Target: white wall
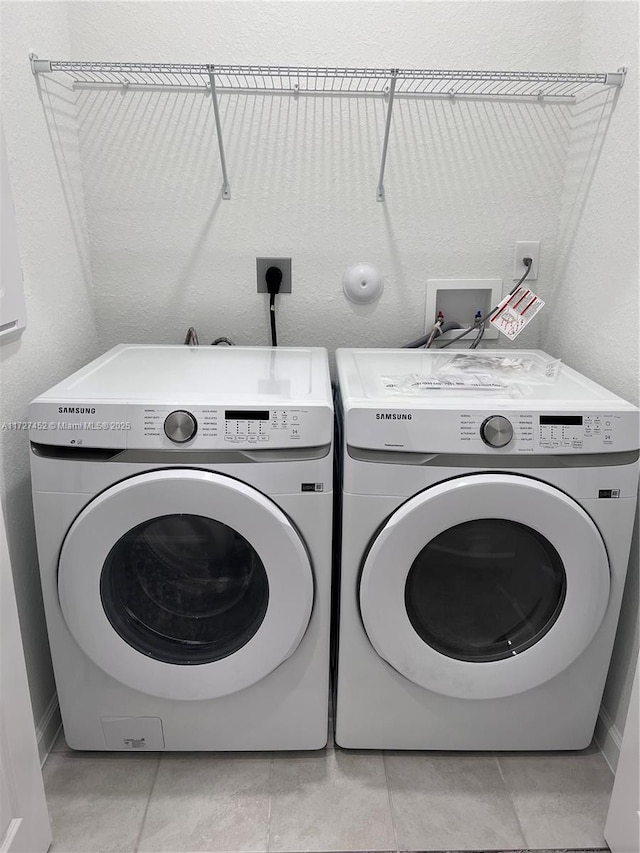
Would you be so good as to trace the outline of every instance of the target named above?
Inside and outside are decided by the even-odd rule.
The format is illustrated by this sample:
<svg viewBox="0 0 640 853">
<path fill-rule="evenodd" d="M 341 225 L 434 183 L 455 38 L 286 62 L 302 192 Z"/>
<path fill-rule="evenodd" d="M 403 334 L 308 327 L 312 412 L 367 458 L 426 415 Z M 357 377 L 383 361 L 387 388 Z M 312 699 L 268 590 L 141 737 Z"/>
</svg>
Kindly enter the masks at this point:
<svg viewBox="0 0 640 853">
<path fill-rule="evenodd" d="M 395 108 L 386 179 L 387 203 L 375 202 L 385 111 L 382 101 L 225 95 L 220 102 L 233 199 L 220 200 L 221 175 L 210 99 L 205 94 L 90 91 L 81 95 L 79 119 L 99 330 L 104 347 L 123 341 L 182 342 L 187 326 L 195 324 L 203 342 L 225 333 L 241 344 L 268 344 L 266 299 L 255 294 L 255 256 L 290 255 L 293 260 L 293 295 L 280 298 L 279 321 L 280 343 L 292 345 L 399 345 L 423 332 L 426 278 L 499 277 L 510 285 L 516 239 L 541 239 L 543 260 L 538 290 L 549 294 L 571 118 L 566 107 L 538 104 L 398 101 Z M 323 2 L 258 2 L 192 3 L 73 3 L 70 10 L 73 58 L 319 65 L 545 69 L 574 68 L 578 55 L 582 3 Z M 342 271 L 359 260 L 373 261 L 389 279 L 377 306 L 355 309 L 341 294 Z M 536 326 L 521 342 L 536 345 L 542 327 Z"/>
<path fill-rule="evenodd" d="M 548 310 L 544 347 L 568 363 L 638 405 L 639 348 L 638 297 L 639 290 L 638 205 L 638 7 L 636 3 L 588 2 L 585 6 L 581 35 L 580 66 L 611 69 L 624 64 L 631 69 L 610 120 L 604 145 L 582 206 L 576 206 L 573 188 L 565 199 L 565 231 L 569 237 L 561 266 L 557 270 L 553 298 Z M 638 527 L 637 523 L 617 640 L 603 702 L 603 706 L 618 732 L 622 732 L 629 700 L 638 648 Z M 600 113 L 600 105 L 588 105 L 588 109 L 580 110 L 578 127 L 591 126 Z M 586 137 L 577 134 L 575 149 L 584 148 Z M 569 172 L 578 173 L 572 163 Z"/>
<path fill-rule="evenodd" d="M 28 51 L 36 47 L 64 57 L 70 50 L 66 3 L 29 3 L 4 3 L 0 4 L 2 111 L 27 303 L 27 328 L 19 341 L 3 345 L 0 351 L 2 374 L 0 423 L 26 419 L 26 406 L 32 398 L 97 354 L 96 331 L 91 304 L 90 266 L 83 207 L 73 95 L 68 88 L 47 79 L 40 94 L 29 67 Z M 55 692 L 41 598 L 31 507 L 27 432 L 1 430 L 0 435 L 0 498 L 5 516 L 35 721 L 42 724 Z"/>
</svg>

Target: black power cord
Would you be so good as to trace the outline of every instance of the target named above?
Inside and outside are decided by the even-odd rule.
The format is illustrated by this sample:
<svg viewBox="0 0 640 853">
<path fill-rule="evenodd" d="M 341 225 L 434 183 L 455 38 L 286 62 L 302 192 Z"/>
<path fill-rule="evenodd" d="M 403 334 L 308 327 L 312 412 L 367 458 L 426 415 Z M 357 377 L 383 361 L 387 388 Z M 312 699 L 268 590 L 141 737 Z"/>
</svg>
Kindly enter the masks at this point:
<svg viewBox="0 0 640 853">
<path fill-rule="evenodd" d="M 449 346 L 455 342 L 465 337 L 473 331 L 482 328 L 482 334 L 484 334 L 484 324 L 486 320 L 490 318 L 499 307 L 499 305 L 494 306 L 485 317 L 481 317 L 462 333 L 442 344 L 441 349 Z M 530 273 L 532 266 L 532 259 L 528 257 L 524 257 L 523 263 L 526 267 L 525 273 L 509 292 L 508 297 L 512 296 Z M 480 342 L 482 335 L 478 336 L 476 346 Z"/>
<path fill-rule="evenodd" d="M 267 291 L 270 296 L 270 319 L 272 346 L 277 346 L 277 336 L 275 306 L 275 296 L 279 293 L 283 276 L 282 270 L 279 267 L 271 266 L 266 270 L 265 279 L 267 286 Z"/>
</svg>

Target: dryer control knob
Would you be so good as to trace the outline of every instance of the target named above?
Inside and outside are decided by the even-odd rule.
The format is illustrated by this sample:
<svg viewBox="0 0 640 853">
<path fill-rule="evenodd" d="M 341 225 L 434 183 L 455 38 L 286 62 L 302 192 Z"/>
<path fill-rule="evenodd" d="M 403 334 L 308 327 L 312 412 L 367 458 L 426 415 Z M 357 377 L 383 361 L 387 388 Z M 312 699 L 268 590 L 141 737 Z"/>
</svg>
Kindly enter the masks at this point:
<svg viewBox="0 0 640 853">
<path fill-rule="evenodd" d="M 504 447 L 509 444 L 513 437 L 513 426 L 507 418 L 498 415 L 494 415 L 485 419 L 480 428 L 480 434 L 483 441 L 488 445 L 495 448 L 499 448 Z"/>
<path fill-rule="evenodd" d="M 172 442 L 180 444 L 188 441 L 194 437 L 197 431 L 197 422 L 194 416 L 189 412 L 182 410 L 178 410 L 169 414 L 164 422 L 164 431 L 166 435 Z"/>
</svg>

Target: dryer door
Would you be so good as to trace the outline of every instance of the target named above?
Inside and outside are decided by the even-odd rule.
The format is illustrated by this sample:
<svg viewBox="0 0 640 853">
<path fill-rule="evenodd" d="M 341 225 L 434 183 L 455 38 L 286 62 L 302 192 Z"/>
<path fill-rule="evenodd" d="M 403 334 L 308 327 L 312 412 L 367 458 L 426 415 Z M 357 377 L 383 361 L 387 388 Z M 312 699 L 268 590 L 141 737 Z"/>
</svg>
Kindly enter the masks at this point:
<svg viewBox="0 0 640 853">
<path fill-rule="evenodd" d="M 361 613 L 366 632 L 377 653 L 406 678 L 433 692 L 460 698 L 494 698 L 521 693 L 547 681 L 567 668 L 588 646 L 601 624 L 609 600 L 610 570 L 603 539 L 592 520 L 578 504 L 561 491 L 529 477 L 507 474 L 476 474 L 445 481 L 411 498 L 389 517 L 372 542 L 362 568 L 359 593 Z"/>
<path fill-rule="evenodd" d="M 170 469 L 137 475 L 102 492 L 78 515 L 65 538 L 59 560 L 58 588 L 62 612 L 73 637 L 92 661 L 119 682 L 151 695 L 181 700 L 220 697 L 240 690 L 264 678 L 295 651 L 304 634 L 311 616 L 314 588 L 311 563 L 301 537 L 286 515 L 269 498 L 242 482 L 214 473 L 190 469 Z"/>
</svg>

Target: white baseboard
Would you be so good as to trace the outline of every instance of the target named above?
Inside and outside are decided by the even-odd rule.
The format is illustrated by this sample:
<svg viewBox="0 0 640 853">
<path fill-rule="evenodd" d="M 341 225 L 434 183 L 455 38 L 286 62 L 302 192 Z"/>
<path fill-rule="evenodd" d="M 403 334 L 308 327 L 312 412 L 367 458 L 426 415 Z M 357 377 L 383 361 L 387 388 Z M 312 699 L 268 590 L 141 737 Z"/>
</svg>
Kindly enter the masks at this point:
<svg viewBox="0 0 640 853">
<path fill-rule="evenodd" d="M 607 763 L 614 774 L 617 766 L 621 748 L 622 740 L 622 736 L 604 708 L 601 705 L 595 730 L 595 739 L 600 748 Z"/>
<path fill-rule="evenodd" d="M 37 744 L 41 767 L 43 766 L 54 744 L 61 726 L 61 718 L 57 694 L 54 694 L 47 707 L 36 729 Z"/>
</svg>

